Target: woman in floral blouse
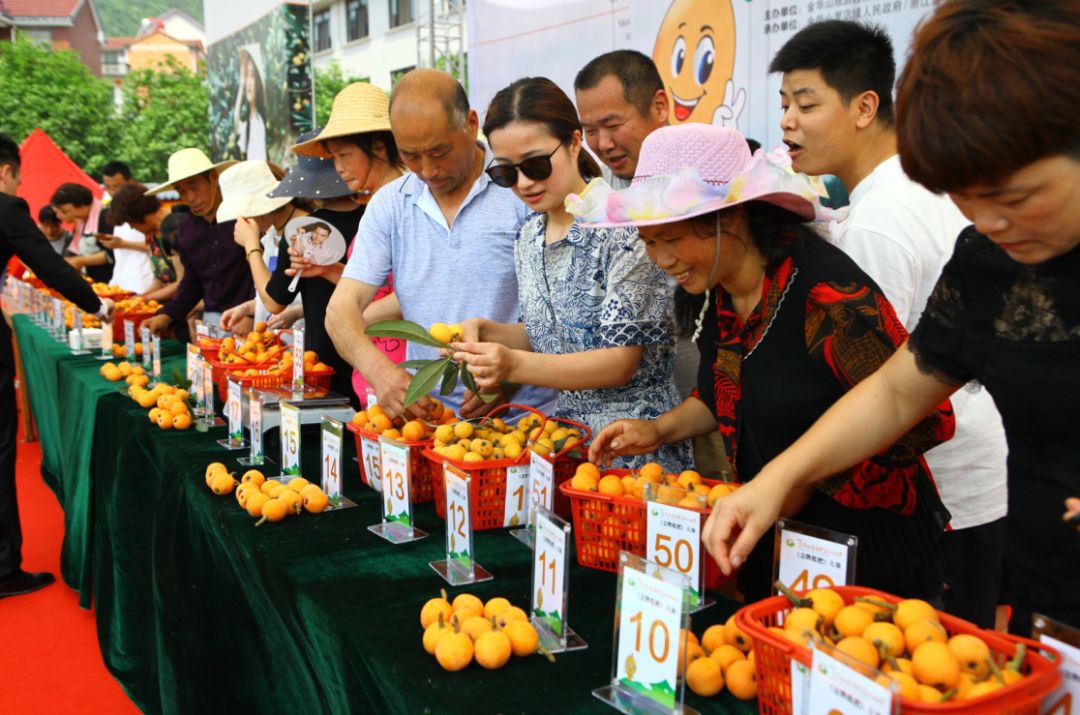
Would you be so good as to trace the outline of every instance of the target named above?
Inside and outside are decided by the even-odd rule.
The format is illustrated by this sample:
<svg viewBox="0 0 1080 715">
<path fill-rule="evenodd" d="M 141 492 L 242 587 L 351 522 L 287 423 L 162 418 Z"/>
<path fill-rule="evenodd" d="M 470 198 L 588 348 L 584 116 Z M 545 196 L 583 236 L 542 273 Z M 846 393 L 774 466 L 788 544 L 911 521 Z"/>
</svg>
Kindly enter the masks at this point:
<svg viewBox="0 0 1080 715">
<path fill-rule="evenodd" d="M 619 420 L 595 436 L 589 457 L 599 461 L 656 449 L 658 445 L 719 429 L 739 480 L 751 481 L 764 464 L 789 445 L 831 405 L 884 362 L 907 336 L 882 291 L 842 252 L 824 241 L 808 224 L 822 209 L 807 177 L 790 172 L 786 155 L 751 154 L 743 136 L 733 129 L 693 124 L 659 129 L 645 140 L 632 187 L 616 193 L 601 185 L 567 203 L 589 225 L 611 226 L 636 225 L 651 258 L 697 301 L 698 319 L 695 335 L 701 355 L 697 390 L 680 406 L 654 420 Z M 915 597 L 939 598 L 942 584 L 939 536 L 948 520 L 921 453 L 952 436 L 954 422 L 948 403 L 878 455 L 832 476 L 816 488 L 789 492 L 783 512 L 801 521 L 859 537 L 855 583 Z M 770 595 L 774 545 L 766 539 L 750 557 L 739 576 L 739 587 L 748 601 Z"/>
<path fill-rule="evenodd" d="M 595 431 L 618 418 L 655 418 L 679 403 L 673 379 L 673 347 L 670 280 L 650 262 L 633 228 L 586 229 L 563 208 L 566 195 L 585 188 L 586 180 L 599 175 L 599 167 L 583 149 L 580 123 L 571 101 L 553 82 L 544 78 L 524 78 L 499 91 L 489 106 L 483 128 L 496 158 L 486 171 L 494 183 L 511 189 L 536 213 L 520 228 L 515 251 L 522 324 L 502 324 L 478 318 L 464 322 L 465 340 L 454 345 L 457 359 L 465 361 L 482 389 L 505 382 L 558 388 L 557 414 L 583 423 Z M 693 466 L 689 443 L 681 441 L 621 460 L 617 466 L 634 468 L 654 459 L 670 471 L 677 472 Z"/>
</svg>

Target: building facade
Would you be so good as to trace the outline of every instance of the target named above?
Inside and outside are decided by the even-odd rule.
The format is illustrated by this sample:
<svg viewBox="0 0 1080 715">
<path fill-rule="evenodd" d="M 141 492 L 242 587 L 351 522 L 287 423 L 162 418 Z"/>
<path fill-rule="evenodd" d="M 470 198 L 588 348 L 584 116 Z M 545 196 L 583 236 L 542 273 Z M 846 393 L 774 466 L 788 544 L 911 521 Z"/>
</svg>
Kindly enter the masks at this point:
<svg viewBox="0 0 1080 715">
<path fill-rule="evenodd" d="M 0 40 L 10 40 L 15 32 L 20 35 L 42 43 L 54 49 L 70 49 L 75 51 L 86 66 L 97 76 L 102 76 L 102 49 L 105 42 L 104 33 L 92 0 L 1 0 L 0 5 L 0 15 L 6 16 L 4 22 L 0 22 Z"/>
</svg>

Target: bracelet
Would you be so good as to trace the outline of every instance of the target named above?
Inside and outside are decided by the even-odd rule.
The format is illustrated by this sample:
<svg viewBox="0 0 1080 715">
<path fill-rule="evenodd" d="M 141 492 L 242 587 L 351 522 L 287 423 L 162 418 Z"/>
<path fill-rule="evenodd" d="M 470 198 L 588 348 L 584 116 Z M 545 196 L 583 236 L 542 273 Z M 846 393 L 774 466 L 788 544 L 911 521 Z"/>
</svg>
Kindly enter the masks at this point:
<svg viewBox="0 0 1080 715">
<path fill-rule="evenodd" d="M 262 253 L 264 252 L 263 248 L 259 247 L 259 248 L 252 249 L 246 252 L 246 258 L 250 258 L 250 256 L 254 253 Z"/>
</svg>

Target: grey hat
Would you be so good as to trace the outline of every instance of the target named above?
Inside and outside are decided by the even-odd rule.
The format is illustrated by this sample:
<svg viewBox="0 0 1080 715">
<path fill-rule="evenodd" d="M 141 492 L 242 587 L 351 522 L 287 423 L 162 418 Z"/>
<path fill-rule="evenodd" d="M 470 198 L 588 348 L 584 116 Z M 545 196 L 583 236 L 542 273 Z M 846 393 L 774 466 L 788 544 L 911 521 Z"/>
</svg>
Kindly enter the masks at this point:
<svg viewBox="0 0 1080 715">
<path fill-rule="evenodd" d="M 281 181 L 267 196 L 271 198 L 286 197 L 298 197 L 312 199 L 331 199 L 352 195 L 352 191 L 340 177 L 335 168 L 332 160 L 305 155 L 298 155 L 297 166 L 289 170 Z M 299 136 L 297 140 L 301 142 L 315 138 L 323 128 L 317 127 Z"/>
</svg>

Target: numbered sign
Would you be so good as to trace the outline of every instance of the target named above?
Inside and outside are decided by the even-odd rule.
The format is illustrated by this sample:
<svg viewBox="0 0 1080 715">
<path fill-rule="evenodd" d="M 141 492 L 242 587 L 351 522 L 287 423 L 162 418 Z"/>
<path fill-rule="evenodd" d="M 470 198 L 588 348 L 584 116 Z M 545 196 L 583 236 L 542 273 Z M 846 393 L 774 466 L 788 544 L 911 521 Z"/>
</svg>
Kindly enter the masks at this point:
<svg viewBox="0 0 1080 715">
<path fill-rule="evenodd" d="M 856 669 L 854 660 L 843 662 L 834 654 L 838 652 L 830 646 L 814 643 L 806 701 L 806 715 L 831 715 L 838 712 L 848 715 L 891 715 L 900 713 L 899 683 L 883 677 L 880 682 L 888 682 L 890 686 L 881 685 L 877 681 L 880 671 L 861 664 Z"/>
<path fill-rule="evenodd" d="M 110 319 L 101 321 L 100 359 L 110 360 L 114 358 L 113 347 L 114 338 L 113 331 L 113 321 Z"/>
<path fill-rule="evenodd" d="M 568 573 L 566 560 L 569 548 L 570 525 L 540 505 L 533 512 L 535 528 L 533 552 L 533 570 L 530 617 L 540 636 L 541 645 L 552 653 L 586 648 L 587 644 L 567 625 L 568 595 Z"/>
<path fill-rule="evenodd" d="M 529 479 L 530 469 L 528 465 L 515 465 L 507 468 L 507 477 L 503 527 L 517 527 L 527 525 L 529 512 L 532 504 Z"/>
<path fill-rule="evenodd" d="M 382 489 L 380 501 L 382 505 L 382 520 L 380 524 L 369 526 L 369 530 L 394 544 L 400 544 L 426 537 L 426 533 L 414 527 L 412 518 L 410 461 L 408 447 L 401 442 L 381 436 L 379 442 L 380 452 L 379 461 Z"/>
<path fill-rule="evenodd" d="M 304 391 L 304 355 L 305 351 L 304 342 L 304 331 L 301 329 L 293 329 L 293 342 L 292 346 L 293 362 L 292 389 L 295 393 Z"/>
<path fill-rule="evenodd" d="M 381 474 L 381 449 L 378 441 L 365 437 L 361 437 L 361 446 L 362 474 L 364 483 L 376 491 L 381 493 L 383 489 Z"/>
<path fill-rule="evenodd" d="M 300 454 L 301 444 L 299 408 L 294 404 L 284 401 L 279 403 L 280 415 L 280 441 L 282 473 L 287 476 L 300 476 Z"/>
<path fill-rule="evenodd" d="M 225 405 L 225 411 L 228 427 L 228 438 L 217 442 L 222 446 L 229 450 L 243 449 L 246 445 L 243 438 L 242 411 L 242 388 L 239 382 L 229 377 L 227 389 L 227 397 Z"/>
<path fill-rule="evenodd" d="M 206 414 L 208 418 L 212 419 L 214 414 L 214 402 L 215 386 L 212 367 L 204 358 L 200 362 L 201 366 L 203 390 Z"/>
<path fill-rule="evenodd" d="M 127 362 L 134 362 L 136 358 L 134 323 L 128 320 L 124 320 L 124 327 L 125 353 Z"/>
<path fill-rule="evenodd" d="M 343 422 L 324 415 L 321 420 L 321 484 L 323 492 L 328 496 L 330 503 L 330 508 L 335 508 L 340 505 L 342 498 L 341 471 Z"/>
<path fill-rule="evenodd" d="M 262 417 L 263 403 L 261 394 L 256 390 L 252 389 L 249 394 L 248 407 L 248 417 L 250 448 L 249 458 L 241 458 L 237 461 L 246 466 L 256 466 L 261 465 L 266 461 L 263 449 L 263 421 Z"/>
<path fill-rule="evenodd" d="M 554 490 L 554 469 L 553 462 L 546 457 L 540 455 L 535 452 L 530 451 L 530 464 L 529 468 L 530 488 L 530 508 L 541 507 L 549 511 L 553 510 Z"/>
<path fill-rule="evenodd" d="M 1073 715 L 1080 712 L 1080 631 L 1036 612 L 1033 616 L 1033 636 L 1042 643 L 1056 650 L 1060 656 L 1059 662 L 1063 683 L 1054 691 L 1043 699 L 1041 713 L 1045 715 Z"/>
<path fill-rule="evenodd" d="M 779 519 L 776 526 L 774 575 L 776 579 L 796 593 L 802 593 L 812 589 L 854 584 L 856 558 L 858 541 L 857 537 L 786 519 Z"/>
<path fill-rule="evenodd" d="M 680 643 L 682 629 L 690 627 L 684 594 L 689 582 L 686 576 L 624 551 L 620 553 L 616 600 L 614 661 L 610 685 L 593 691 L 595 696 L 626 712 L 686 713 L 683 703 L 684 689 L 679 664 L 680 655 L 687 650 Z"/>
<path fill-rule="evenodd" d="M 154 334 L 151 338 L 152 366 L 152 373 L 155 382 L 161 379 L 161 345 L 160 336 Z M 147 349 L 144 342 L 144 350 Z"/>
<path fill-rule="evenodd" d="M 149 370 L 152 368 L 151 361 L 152 356 L 150 342 L 150 331 L 148 327 L 144 325 L 140 327 L 140 339 L 143 351 L 142 358 L 142 362 L 144 369 Z"/>
<path fill-rule="evenodd" d="M 186 346 L 186 378 L 192 388 L 192 392 L 197 393 L 198 389 L 196 377 L 196 369 L 197 359 L 201 354 L 197 346 L 189 342 Z"/>
<path fill-rule="evenodd" d="M 444 462 L 444 480 L 446 515 L 446 559 L 439 561 L 433 561 L 428 564 L 451 585 L 460 585 L 492 579 L 492 575 L 476 563 L 473 538 L 471 500 L 471 476 L 451 465 Z"/>
<path fill-rule="evenodd" d="M 208 337 L 209 335 L 209 330 L 207 325 L 203 320 L 198 320 L 195 322 L 196 330 L 196 334 L 197 338 Z"/>
<path fill-rule="evenodd" d="M 700 535 L 701 515 L 695 511 L 650 500 L 646 508 L 647 514 L 646 527 L 647 543 L 646 558 L 662 567 L 671 569 L 688 577 L 690 608 L 693 612 L 703 605 L 703 567 Z"/>
</svg>

